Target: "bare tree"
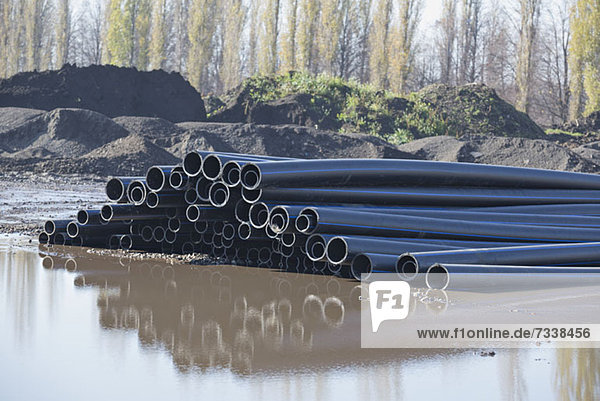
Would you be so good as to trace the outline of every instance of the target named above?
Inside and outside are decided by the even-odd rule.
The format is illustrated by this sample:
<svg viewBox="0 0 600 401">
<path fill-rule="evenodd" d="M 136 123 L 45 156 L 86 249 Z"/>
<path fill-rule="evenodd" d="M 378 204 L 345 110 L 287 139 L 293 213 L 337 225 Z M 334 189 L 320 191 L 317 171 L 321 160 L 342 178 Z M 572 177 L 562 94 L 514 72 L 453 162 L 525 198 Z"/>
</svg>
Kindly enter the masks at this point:
<svg viewBox="0 0 600 401">
<path fill-rule="evenodd" d="M 450 84 L 454 82 L 455 74 L 456 35 L 457 31 L 456 22 L 456 10 L 457 0 L 443 0 L 442 5 L 442 15 L 438 25 L 438 35 L 437 44 L 440 67 L 440 82 L 446 84 Z"/>
<path fill-rule="evenodd" d="M 459 56 L 459 63 L 458 82 L 462 84 L 475 81 L 477 77 L 478 67 L 478 53 L 480 45 L 480 38 L 482 26 L 482 0 L 462 0 L 462 4 L 460 22 L 460 32 L 458 40 Z"/>
<path fill-rule="evenodd" d="M 529 112 L 531 89 L 530 84 L 532 77 L 534 65 L 533 64 L 534 60 L 533 53 L 537 34 L 539 26 L 539 20 L 541 0 L 520 0 L 520 18 L 519 39 L 517 49 L 517 60 L 516 77 L 517 95 L 516 106 L 519 111 Z"/>
</svg>

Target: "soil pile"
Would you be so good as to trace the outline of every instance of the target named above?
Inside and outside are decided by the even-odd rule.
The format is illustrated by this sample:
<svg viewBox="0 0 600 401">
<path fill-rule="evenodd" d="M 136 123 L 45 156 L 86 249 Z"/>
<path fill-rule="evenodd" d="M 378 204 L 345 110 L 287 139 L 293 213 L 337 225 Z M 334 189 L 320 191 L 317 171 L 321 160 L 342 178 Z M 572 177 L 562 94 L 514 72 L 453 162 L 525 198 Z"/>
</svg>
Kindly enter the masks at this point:
<svg viewBox="0 0 600 401">
<path fill-rule="evenodd" d="M 499 97 L 493 89 L 481 84 L 470 84 L 456 87 L 439 84 L 435 84 L 427 87 L 416 93 L 417 98 L 430 104 L 436 113 L 440 113 L 449 126 L 449 132 L 456 136 L 479 134 L 510 137 L 537 138 L 545 138 L 545 133 L 527 114 L 517 111 L 514 107 Z"/>
<path fill-rule="evenodd" d="M 594 111 L 589 116 L 578 119 L 574 121 L 568 122 L 562 125 L 557 125 L 553 127 L 561 130 L 570 132 L 574 133 L 589 134 L 596 134 L 600 133 L 600 111 Z"/>
<path fill-rule="evenodd" d="M 49 110 L 56 108 L 80 108 L 96 111 L 110 117 L 125 116 L 138 116 L 159 117 L 173 122 L 192 121 L 205 121 L 206 115 L 203 101 L 200 94 L 178 73 L 170 73 L 160 70 L 141 72 L 134 68 L 121 68 L 113 66 L 92 66 L 80 68 L 68 64 L 59 70 L 38 72 L 24 72 L 4 80 L 0 80 L 0 107 L 8 106 Z"/>
<path fill-rule="evenodd" d="M 23 111 L 23 117 L 17 119 L 14 107 L 9 109 L 0 109 L 0 116 L 8 114 L 9 118 L 0 117 L 3 121 L 11 118 L 14 124 L 12 128 L 5 126 L 5 130 L 0 133 L 0 146 L 4 151 L 2 155 L 19 158 L 60 156 L 65 157 L 79 157 L 99 147 L 129 134 L 127 130 L 102 114 L 90 110 L 72 109 L 56 109 L 49 112 L 33 114 L 28 111 Z"/>
<path fill-rule="evenodd" d="M 477 135 L 458 138 L 444 136 L 425 138 L 400 146 L 400 149 L 422 159 L 457 162 L 467 162 L 548 169 L 581 172 L 600 172 L 600 165 L 583 156 L 549 141 L 535 139 L 494 137 Z"/>
<path fill-rule="evenodd" d="M 276 125 L 200 123 L 184 123 L 178 125 L 187 130 L 178 144 L 170 148 L 171 153 L 181 157 L 191 150 L 200 149 L 228 152 L 234 152 L 303 158 L 416 158 L 414 156 L 399 150 L 397 146 L 391 144 L 377 137 L 365 134 L 350 134 L 325 131 L 294 125 Z"/>
</svg>

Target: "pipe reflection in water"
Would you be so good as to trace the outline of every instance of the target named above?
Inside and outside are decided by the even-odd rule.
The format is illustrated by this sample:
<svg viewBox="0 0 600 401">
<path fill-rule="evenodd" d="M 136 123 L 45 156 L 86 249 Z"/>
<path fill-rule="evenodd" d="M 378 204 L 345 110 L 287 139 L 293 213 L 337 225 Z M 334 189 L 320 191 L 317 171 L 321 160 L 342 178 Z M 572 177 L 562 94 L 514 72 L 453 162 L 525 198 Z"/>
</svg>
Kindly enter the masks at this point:
<svg viewBox="0 0 600 401">
<path fill-rule="evenodd" d="M 360 322 L 358 292 L 356 283 L 332 277 L 267 272 L 257 274 L 258 269 L 240 269 L 233 267 L 200 267 L 174 266 L 130 260 L 125 266 L 116 259 L 102 259 L 101 263 L 89 256 L 64 258 L 44 254 L 43 265 L 70 267 L 77 275 L 74 279 L 77 286 L 93 286 L 104 290 L 98 293 L 99 323 L 103 328 L 136 331 L 141 346 L 167 350 L 179 370 L 183 372 L 193 369 L 203 370 L 219 367 L 246 374 L 269 366 L 276 355 L 290 364 L 289 356 L 301 352 L 318 359 L 320 351 L 331 349 L 329 336 L 339 336 L 339 343 L 334 347 L 348 348 L 348 353 L 359 348 Z M 349 324 L 346 318 L 349 312 L 354 317 Z"/>
</svg>

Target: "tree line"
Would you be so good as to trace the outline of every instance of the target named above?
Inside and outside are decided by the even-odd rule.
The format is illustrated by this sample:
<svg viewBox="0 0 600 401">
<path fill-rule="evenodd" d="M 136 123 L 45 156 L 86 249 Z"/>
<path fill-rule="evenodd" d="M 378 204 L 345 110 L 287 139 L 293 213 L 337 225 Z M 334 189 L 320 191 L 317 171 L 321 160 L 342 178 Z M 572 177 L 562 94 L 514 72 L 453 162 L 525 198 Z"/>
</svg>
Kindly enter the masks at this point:
<svg viewBox="0 0 600 401">
<path fill-rule="evenodd" d="M 556 123 L 586 115 L 600 108 L 600 3 L 596 0 L 512 0 L 505 2 L 486 0 L 442 0 L 439 19 L 426 25 L 422 20 L 423 0 L 85 0 L 75 9 L 72 0 L 0 0 L 0 77 L 8 77 L 18 72 L 59 68 L 66 63 L 81 65 L 106 64 L 135 67 L 141 70 L 161 69 L 180 72 L 202 93 L 221 93 L 238 85 L 244 77 L 298 70 L 352 79 L 399 93 L 414 91 L 433 83 L 456 85 L 478 82 L 495 88 L 500 95 L 543 123 Z"/>
</svg>

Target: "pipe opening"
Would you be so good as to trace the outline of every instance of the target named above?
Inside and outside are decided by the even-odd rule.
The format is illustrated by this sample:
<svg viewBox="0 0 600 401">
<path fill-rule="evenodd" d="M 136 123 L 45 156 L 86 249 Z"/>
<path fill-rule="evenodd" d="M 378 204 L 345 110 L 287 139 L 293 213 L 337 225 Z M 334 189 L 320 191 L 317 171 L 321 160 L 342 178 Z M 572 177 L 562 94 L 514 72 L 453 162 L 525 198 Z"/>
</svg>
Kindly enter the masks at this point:
<svg viewBox="0 0 600 401">
<path fill-rule="evenodd" d="M 54 234 L 56 230 L 56 226 L 54 222 L 51 220 L 49 220 L 45 222 L 44 227 L 44 231 L 49 235 L 50 235 Z"/>
<path fill-rule="evenodd" d="M 285 265 L 287 269 L 295 271 L 298 271 L 299 268 L 301 263 L 300 258 L 297 256 L 290 256 L 292 257 L 287 257 L 285 261 Z"/>
<path fill-rule="evenodd" d="M 53 269 L 54 265 L 54 261 L 52 257 L 47 255 L 42 259 L 42 264 L 43 268 L 48 269 Z"/>
<path fill-rule="evenodd" d="M 195 248 L 193 243 L 189 242 L 184 242 L 186 243 L 182 244 L 182 253 L 185 254 L 190 254 L 195 253 Z"/>
<path fill-rule="evenodd" d="M 186 212 L 186 218 L 191 222 L 196 222 L 199 220 L 200 216 L 200 211 L 197 205 L 191 205 L 187 207 Z"/>
<path fill-rule="evenodd" d="M 77 212 L 77 217 L 76 219 L 79 224 L 84 225 L 88 223 L 89 219 L 89 215 L 87 211 L 85 210 L 81 210 Z"/>
<path fill-rule="evenodd" d="M 288 247 L 282 246 L 280 249 L 280 253 L 285 257 L 291 257 L 294 253 L 294 247 Z"/>
<path fill-rule="evenodd" d="M 242 176 L 241 181 L 243 186 L 248 189 L 256 189 L 260 183 L 261 179 L 260 174 L 260 170 L 257 165 L 251 164 L 246 164 L 241 171 Z"/>
<path fill-rule="evenodd" d="M 196 183 L 196 191 L 198 199 L 199 199 L 204 202 L 209 202 L 209 190 L 213 184 L 214 183 L 201 176 Z"/>
<path fill-rule="evenodd" d="M 273 231 L 270 227 L 269 225 L 265 225 L 265 228 L 264 226 L 266 236 L 271 239 L 276 239 L 278 235 L 278 234 Z"/>
<path fill-rule="evenodd" d="M 194 223 L 194 228 L 197 233 L 203 234 L 203 233 L 207 232 L 209 226 L 207 221 L 199 220 Z"/>
<path fill-rule="evenodd" d="M 152 166 L 147 172 L 146 179 L 146 184 L 148 188 L 154 191 L 160 191 L 164 187 L 166 180 L 165 174 L 161 168 L 156 166 Z"/>
<path fill-rule="evenodd" d="M 242 199 L 238 200 L 235 206 L 234 213 L 236 220 L 237 220 L 241 223 L 245 223 L 249 222 L 249 213 L 251 205 Z"/>
<path fill-rule="evenodd" d="M 252 230 L 251 231 L 251 226 L 247 223 L 241 223 L 238 227 L 238 235 L 242 240 L 246 240 L 250 238 Z"/>
<path fill-rule="evenodd" d="M 186 174 L 193 177 L 197 176 L 201 172 L 202 168 L 202 159 L 201 155 L 196 152 L 189 152 L 184 158 L 183 164 L 183 168 Z"/>
<path fill-rule="evenodd" d="M 107 182 L 106 187 L 106 194 L 109 200 L 114 201 L 112 202 L 117 202 L 122 199 L 125 194 L 125 187 L 121 179 L 117 178 L 112 178 Z"/>
<path fill-rule="evenodd" d="M 272 215 L 270 223 L 271 227 L 275 232 L 280 233 L 284 231 L 286 229 L 289 221 L 283 213 L 278 211 L 276 214 Z"/>
<path fill-rule="evenodd" d="M 160 198 L 158 194 L 154 192 L 150 192 L 147 196 L 146 201 L 147 206 L 150 208 L 156 208 L 158 207 L 160 202 Z"/>
<path fill-rule="evenodd" d="M 202 234 L 195 231 L 193 231 L 189 233 L 190 241 L 194 244 L 200 244 L 202 241 L 203 236 Z"/>
<path fill-rule="evenodd" d="M 402 256 L 398 258 L 396 265 L 396 272 L 401 276 L 407 279 L 414 278 L 418 272 L 418 265 L 415 259 L 408 255 L 406 256 Z"/>
<path fill-rule="evenodd" d="M 296 219 L 295 226 L 298 231 L 304 233 L 310 234 L 315 230 L 318 220 L 318 214 L 315 210 L 310 208 L 307 208 L 302 210 L 298 217 Z"/>
<path fill-rule="evenodd" d="M 106 221 L 110 221 L 113 217 L 113 213 L 112 206 L 110 205 L 104 205 L 101 209 L 101 218 L 105 220 Z"/>
<path fill-rule="evenodd" d="M 240 182 L 240 176 L 241 170 L 238 164 L 234 162 L 230 161 L 225 164 L 222 174 L 224 182 L 228 185 L 233 186 L 237 186 Z"/>
<path fill-rule="evenodd" d="M 156 226 L 153 230 L 153 238 L 156 242 L 160 242 L 164 241 L 165 237 L 165 229 L 161 226 Z"/>
<path fill-rule="evenodd" d="M 195 204 L 198 198 L 196 190 L 192 188 L 185 191 L 184 195 L 184 199 L 187 204 Z"/>
<path fill-rule="evenodd" d="M 132 202 L 136 205 L 140 205 L 144 203 L 146 195 L 144 190 L 139 186 L 135 186 L 137 187 L 132 188 L 130 195 L 131 199 Z"/>
<path fill-rule="evenodd" d="M 236 257 L 240 259 L 247 259 L 248 253 L 248 252 L 247 248 L 243 247 L 242 248 L 238 248 L 236 251 Z"/>
<path fill-rule="evenodd" d="M 313 265 L 313 270 L 319 272 L 323 272 L 327 266 L 327 262 L 326 262 L 323 260 L 314 260 L 312 261 Z"/>
<path fill-rule="evenodd" d="M 145 226 L 141 228 L 140 234 L 141 236 L 143 241 L 148 242 L 152 241 L 153 237 L 153 228 L 150 226 Z"/>
<path fill-rule="evenodd" d="M 222 221 L 218 220 L 218 221 L 213 222 L 213 231 L 218 234 L 220 235 L 222 234 L 225 223 Z"/>
<path fill-rule="evenodd" d="M 317 260 L 322 259 L 325 255 L 325 241 L 322 236 L 318 235 L 311 235 L 307 240 L 304 248 L 308 257 L 312 260 Z"/>
<path fill-rule="evenodd" d="M 259 254 L 259 250 L 256 248 L 249 248 L 247 252 L 247 257 L 248 261 L 253 262 L 258 262 Z"/>
<path fill-rule="evenodd" d="M 120 239 L 120 248 L 124 250 L 129 250 L 132 248 L 133 244 L 133 242 L 131 236 L 127 235 L 123 235 Z"/>
<path fill-rule="evenodd" d="M 120 247 L 120 235 L 113 235 L 111 236 L 110 236 L 108 244 L 110 249 L 119 249 Z"/>
<path fill-rule="evenodd" d="M 47 244 L 49 241 L 49 236 L 47 233 L 43 232 L 41 232 L 38 236 L 38 242 L 41 244 Z"/>
<path fill-rule="evenodd" d="M 59 233 L 55 234 L 55 239 L 54 243 L 58 245 L 65 245 L 67 240 L 67 238 L 65 234 L 63 233 Z"/>
<path fill-rule="evenodd" d="M 251 204 L 259 201 L 262 195 L 262 190 L 260 189 L 256 189 L 250 190 L 246 188 L 242 188 L 241 193 L 242 197 L 246 202 L 251 203 Z"/>
<path fill-rule="evenodd" d="M 222 231 L 222 236 L 223 234 L 224 239 L 228 240 L 232 240 L 235 236 L 236 232 L 235 227 L 231 224 L 225 224 Z"/>
<path fill-rule="evenodd" d="M 176 232 L 180 230 L 181 228 L 181 221 L 177 218 L 172 218 L 168 220 L 168 227 L 170 231 Z"/>
<path fill-rule="evenodd" d="M 268 206 L 261 202 L 255 204 L 251 206 L 249 215 L 250 219 L 250 224 L 254 227 L 258 229 L 264 228 L 267 224 L 269 215 Z"/>
<path fill-rule="evenodd" d="M 228 239 L 223 237 L 222 242 L 223 246 L 226 248 L 231 248 L 233 246 L 234 242 L 234 240 L 232 239 Z"/>
<path fill-rule="evenodd" d="M 447 269 L 443 265 L 439 264 L 434 264 L 427 270 L 425 278 L 426 285 L 431 289 L 440 290 L 444 290 L 448 287 L 450 280 L 450 275 Z"/>
<path fill-rule="evenodd" d="M 296 240 L 296 237 L 294 233 L 286 233 L 281 236 L 281 241 L 282 245 L 288 247 L 292 247 L 294 244 Z"/>
<path fill-rule="evenodd" d="M 356 280 L 361 281 L 361 274 L 365 274 L 367 279 L 372 273 L 372 264 L 370 259 L 367 255 L 363 254 L 359 254 L 352 260 L 351 267 L 351 271 L 352 275 Z"/>
<path fill-rule="evenodd" d="M 79 227 L 77 223 L 75 222 L 69 222 L 66 228 L 67 235 L 72 238 L 78 236 L 79 232 Z"/>
<path fill-rule="evenodd" d="M 216 180 L 221 175 L 221 171 L 222 165 L 220 160 L 218 156 L 212 154 L 205 157 L 202 166 L 202 170 L 203 176 L 210 180 Z"/>
<path fill-rule="evenodd" d="M 228 198 L 228 194 L 227 191 L 221 188 L 219 188 L 215 190 L 211 190 L 210 197 L 211 204 L 216 207 L 220 207 L 224 206 L 227 202 Z"/>
<path fill-rule="evenodd" d="M 264 247 L 259 250 L 258 257 L 259 262 L 263 263 L 267 263 L 270 260 L 271 256 L 271 251 L 269 248 L 265 247 Z"/>
<path fill-rule="evenodd" d="M 220 234 L 214 233 L 212 237 L 212 243 L 214 247 L 218 248 L 222 248 L 223 246 L 222 236 Z"/>
<path fill-rule="evenodd" d="M 174 232 L 170 230 L 166 230 L 165 233 L 165 241 L 170 244 L 172 244 L 176 242 L 177 238 L 177 233 Z"/>
<path fill-rule="evenodd" d="M 337 237 L 330 240 L 326 247 L 326 254 L 327 258 L 331 263 L 338 264 L 344 262 L 348 255 L 348 247 L 346 241 L 342 238 Z"/>
<path fill-rule="evenodd" d="M 186 178 L 182 172 L 180 171 L 172 171 L 169 177 L 169 182 L 170 186 L 176 189 L 180 189 L 182 187 L 186 184 Z"/>
</svg>

